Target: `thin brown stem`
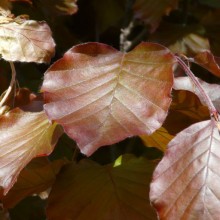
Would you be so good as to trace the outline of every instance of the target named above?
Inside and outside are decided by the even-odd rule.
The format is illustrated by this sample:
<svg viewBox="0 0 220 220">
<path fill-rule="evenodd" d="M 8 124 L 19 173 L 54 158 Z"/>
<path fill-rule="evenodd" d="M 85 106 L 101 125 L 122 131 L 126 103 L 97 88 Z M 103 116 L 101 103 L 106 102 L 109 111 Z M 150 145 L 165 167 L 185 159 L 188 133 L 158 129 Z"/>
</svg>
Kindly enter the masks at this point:
<svg viewBox="0 0 220 220">
<path fill-rule="evenodd" d="M 198 80 L 190 69 L 180 57 L 176 56 L 175 56 L 178 61 L 178 62 L 185 71 L 185 72 L 191 79 L 201 94 L 209 110 L 211 117 L 214 117 L 215 119 L 215 120 L 219 121 L 218 116 L 218 112 L 212 102 L 210 98 L 207 94 Z"/>
<path fill-rule="evenodd" d="M 12 90 L 15 83 L 16 76 L 16 72 L 15 67 L 13 63 L 14 62 L 10 62 L 9 61 L 12 72 L 12 75 L 10 84 L 6 92 L 0 102 L 0 108 L 2 107 L 8 98 Z"/>
</svg>

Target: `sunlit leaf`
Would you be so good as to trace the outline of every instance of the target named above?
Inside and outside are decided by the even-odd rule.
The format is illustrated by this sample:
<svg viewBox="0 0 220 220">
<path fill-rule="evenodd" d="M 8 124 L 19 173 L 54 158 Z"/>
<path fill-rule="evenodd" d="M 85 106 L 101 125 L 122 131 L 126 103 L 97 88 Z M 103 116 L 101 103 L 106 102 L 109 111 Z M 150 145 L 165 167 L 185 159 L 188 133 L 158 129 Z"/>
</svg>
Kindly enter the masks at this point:
<svg viewBox="0 0 220 220">
<path fill-rule="evenodd" d="M 144 158 L 136 158 L 132 156 L 122 156 L 116 160 L 113 164 L 102 166 L 94 162 L 85 159 L 78 164 L 72 164 L 67 166 L 63 169 L 53 187 L 49 197 L 47 212 L 47 216 L 49 220 L 71 219 L 78 220 L 105 220 L 122 219 L 153 220 L 157 218 L 152 208 L 149 203 L 149 184 L 154 167 L 154 163 L 149 161 Z"/>
<path fill-rule="evenodd" d="M 49 118 L 56 121 L 64 127 L 66 133 L 77 142 L 82 152 L 87 155 L 91 155 L 100 146 L 112 144 L 131 136 L 143 134 L 150 134 L 160 127 L 166 116 L 171 101 L 170 94 L 173 81 L 172 67 L 175 62 L 173 55 L 165 48 L 157 44 L 147 43 L 142 43 L 129 53 L 124 54 L 107 45 L 96 43 L 88 43 L 74 47 L 67 52 L 64 57 L 51 66 L 45 75 L 42 89 L 45 95 L 45 99 L 47 103 L 44 107 Z"/>
<path fill-rule="evenodd" d="M 177 8 L 178 0 L 161 0 L 157 1 L 151 0 L 136 0 L 133 7 L 135 19 L 136 18 L 143 20 L 145 23 L 150 25 L 151 27 L 151 31 L 154 32 L 158 26 L 160 22 L 163 15 L 168 15 L 170 12 L 172 10 L 176 8 Z"/>
<path fill-rule="evenodd" d="M 15 184 L 6 196 L 2 198 L 2 202 L 3 202 L 5 208 L 11 208 L 15 206 L 18 202 L 24 198 L 33 194 L 36 194 L 46 190 L 50 187 L 51 187 L 54 182 L 56 178 L 56 176 L 62 167 L 65 163 L 65 161 L 63 160 L 58 160 L 51 162 L 49 162 L 46 158 L 42 157 L 44 158 L 37 158 L 30 162 L 27 167 L 24 168 L 21 172 L 16 183 Z"/>
<path fill-rule="evenodd" d="M 220 69 L 219 65 L 220 61 L 220 58 L 214 57 L 212 53 L 210 51 L 206 50 L 205 51 L 198 53 L 192 60 L 199 65 L 203 67 L 218 77 L 220 77 Z"/>
<path fill-rule="evenodd" d="M 54 147 L 59 137 L 62 133 L 61 129 L 55 124 L 51 124 L 48 120 L 44 112 L 34 113 L 24 112 L 18 109 L 15 109 L 8 113 L 7 113 L 0 117 L 0 185 L 4 190 L 4 194 L 6 194 L 16 181 L 17 178 L 20 172 L 27 164 L 33 158 L 37 156 L 46 155 L 50 154 Z"/>
<path fill-rule="evenodd" d="M 153 179 L 151 186 L 150 197 L 152 202 L 158 213 L 161 220 L 192 219 L 204 219 L 208 220 L 214 219 L 218 219 L 220 215 L 220 199 L 220 192 L 219 188 L 220 182 L 220 172 L 219 168 L 220 164 L 220 138 L 219 131 L 214 121 L 207 120 L 193 125 L 178 134 L 169 144 L 164 157 L 154 172 Z"/>
<path fill-rule="evenodd" d="M 140 137 L 144 143 L 147 147 L 155 147 L 164 152 L 165 152 L 166 148 L 167 148 L 167 144 L 172 140 L 174 136 L 170 134 L 169 133 L 164 127 L 161 127 L 152 134 L 150 136 L 146 135 L 141 135 Z"/>
<path fill-rule="evenodd" d="M 10 61 L 32 62 L 36 62 L 40 63 L 45 62 L 50 62 L 51 57 L 54 55 L 55 44 L 53 40 L 49 26 L 44 22 L 39 22 L 32 20 L 25 20 L 18 18 L 12 19 L 7 17 L 8 21 L 0 22 L 0 53 L 3 59 Z"/>
</svg>

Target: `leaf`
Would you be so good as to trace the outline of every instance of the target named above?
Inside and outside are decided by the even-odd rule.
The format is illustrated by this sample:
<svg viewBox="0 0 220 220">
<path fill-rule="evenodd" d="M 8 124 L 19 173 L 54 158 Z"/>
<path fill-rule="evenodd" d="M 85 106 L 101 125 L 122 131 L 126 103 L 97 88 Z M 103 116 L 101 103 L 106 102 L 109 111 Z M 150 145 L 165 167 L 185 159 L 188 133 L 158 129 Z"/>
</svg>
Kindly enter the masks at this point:
<svg viewBox="0 0 220 220">
<path fill-rule="evenodd" d="M 31 195 L 35 193 L 36 194 L 44 191 L 51 187 L 55 180 L 57 175 L 62 167 L 66 162 L 63 160 L 56 160 L 52 162 L 50 162 L 44 157 L 40 158 L 37 158 L 30 162 L 27 167 L 21 171 L 20 176 L 19 174 L 18 180 L 6 196 L 2 198 L 2 200 L 4 207 L 8 209 L 14 207 L 18 202 L 26 197 Z"/>
<path fill-rule="evenodd" d="M 81 152 L 89 156 L 97 149 L 101 146 L 108 145 L 118 142 L 128 137 L 145 133 L 150 134 L 160 127 L 166 117 L 171 100 L 170 95 L 173 80 L 172 67 L 175 62 L 173 55 L 165 48 L 157 44 L 147 43 L 142 43 L 129 53 L 124 54 L 106 45 L 98 43 L 88 43 L 73 47 L 62 58 L 50 67 L 45 76 L 42 88 L 47 103 L 44 108 L 49 118 L 57 122 L 63 126 L 66 133 L 77 142 Z"/>
<path fill-rule="evenodd" d="M 170 134 L 169 133 L 164 127 L 162 127 L 157 130 L 151 135 L 150 136 L 146 135 L 141 135 L 140 137 L 144 143 L 146 147 L 155 147 L 164 152 L 166 151 L 167 145 L 170 141 L 171 140 L 172 140 L 174 136 Z"/>
<path fill-rule="evenodd" d="M 37 156 L 47 155 L 51 153 L 59 137 L 62 133 L 59 127 L 55 124 L 51 124 L 48 120 L 44 112 L 34 113 L 24 112 L 18 109 L 14 109 L 0 117 L 0 181 L 0 186 L 2 186 L 4 190 L 4 195 L 7 193 L 16 181 L 18 176 L 21 171 L 31 160 L 33 158 Z"/>
<path fill-rule="evenodd" d="M 174 79 L 174 83 L 173 88 L 177 90 L 186 90 L 191 92 L 195 94 L 200 100 L 203 105 L 207 105 L 206 104 L 203 98 L 203 97 L 196 87 L 192 81 L 189 77 L 178 77 Z M 211 84 L 207 83 L 202 80 L 198 78 L 197 78 L 202 87 L 211 100 L 218 111 L 220 111 L 220 85 L 216 84 Z"/>
<path fill-rule="evenodd" d="M 206 120 L 210 118 L 210 114 L 208 109 L 206 106 L 202 105 L 198 97 L 194 94 L 188 91 L 180 90 L 174 90 L 173 89 L 172 94 L 173 99 L 170 108 L 169 113 L 163 125 L 164 128 L 167 129 L 170 134 L 177 134 L 177 133 L 191 125 L 191 124 L 196 123 L 202 120 Z"/>
<path fill-rule="evenodd" d="M 193 55 L 202 51 L 205 49 L 210 49 L 209 41 L 208 38 L 203 37 L 193 33 L 192 33 L 185 36 L 181 39 L 172 45 L 169 46 L 169 49 L 175 53 L 184 54 L 193 54 Z"/>
<path fill-rule="evenodd" d="M 5 12 L 3 11 L 8 12 L 11 10 L 11 3 L 7 0 L 1 0 L 0 3 L 0 14 L 4 13 Z"/>
<path fill-rule="evenodd" d="M 71 15 L 75 14 L 78 10 L 78 8 L 77 3 L 76 5 L 77 0 L 38 0 L 33 2 L 40 8 L 46 8 L 47 13 L 49 13 L 53 16 L 62 15 Z"/>
<path fill-rule="evenodd" d="M 51 35 L 51 31 L 48 25 L 44 22 L 39 22 L 32 20 L 23 20 L 19 18 L 16 18 L 0 24 L 0 53 L 3 59 L 7 61 L 34 62 L 41 63 L 46 62 L 50 62 L 51 57 L 54 55 L 55 49 L 55 44 L 53 39 Z"/>
<path fill-rule="evenodd" d="M 219 0 L 199 0 L 199 3 L 202 4 L 209 6 L 209 7 L 220 8 L 220 4 Z"/>
<path fill-rule="evenodd" d="M 220 203 L 220 192 L 219 188 L 220 180 L 220 173 L 219 169 L 220 163 L 220 139 L 219 132 L 214 121 L 209 120 L 194 124 L 180 133 L 169 143 L 168 148 L 163 159 L 159 164 L 154 172 L 150 192 L 150 199 L 156 209 L 161 220 L 170 219 L 168 220 L 185 219 L 204 219 L 208 220 L 214 219 L 218 219 L 220 215 L 220 211 L 219 207 Z"/>
<path fill-rule="evenodd" d="M 220 58 L 214 57 L 211 51 L 206 50 L 197 54 L 192 61 L 196 63 L 209 71 L 215 75 L 215 76 L 220 77 L 220 69 L 219 65 L 220 61 Z"/>
<path fill-rule="evenodd" d="M 63 169 L 53 187 L 48 200 L 47 216 L 48 220 L 72 219 L 77 220 L 102 220 L 123 219 L 152 220 L 156 218 L 154 211 L 149 203 L 148 197 L 149 182 L 151 178 L 151 174 L 154 168 L 154 164 L 144 158 L 136 158 L 128 155 L 119 157 L 114 163 L 103 166 L 89 160 L 83 160 L 78 164 L 70 164 Z"/>
<path fill-rule="evenodd" d="M 136 19 L 140 19 L 144 21 L 145 23 L 150 25 L 151 27 L 151 32 L 154 32 L 157 28 L 158 27 L 160 22 L 163 15 L 169 15 L 170 11 L 177 8 L 178 0 L 161 0 L 157 1 L 151 0 L 145 1 L 147 0 L 136 0 L 133 7 L 134 12 L 134 16 Z"/>
<path fill-rule="evenodd" d="M 114 26 L 120 21 L 124 18 L 125 14 L 125 6 L 124 8 L 125 3 L 124 0 L 119 1 L 117 0 L 106 0 L 104 5 L 102 0 L 93 0 L 92 2 L 92 6 L 93 5 L 96 18 L 97 25 L 99 29 L 100 32 L 102 32 L 109 28 L 109 27 Z"/>
</svg>

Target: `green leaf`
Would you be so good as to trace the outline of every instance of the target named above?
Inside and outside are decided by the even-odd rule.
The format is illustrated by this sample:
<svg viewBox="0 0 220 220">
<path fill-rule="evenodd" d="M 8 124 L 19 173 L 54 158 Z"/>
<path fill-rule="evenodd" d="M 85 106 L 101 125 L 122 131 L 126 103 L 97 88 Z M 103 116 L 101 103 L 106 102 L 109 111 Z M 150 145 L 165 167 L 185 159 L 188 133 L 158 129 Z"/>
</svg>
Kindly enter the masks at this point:
<svg viewBox="0 0 220 220">
<path fill-rule="evenodd" d="M 156 219 L 156 216 L 149 203 L 148 195 L 149 189 L 149 183 L 151 179 L 151 175 L 155 165 L 155 163 L 149 161 L 144 158 L 136 158 L 130 155 L 128 155 L 119 157 L 114 163 L 103 166 L 89 160 L 83 160 L 78 164 L 74 164 L 67 165 L 59 176 L 53 187 L 48 200 L 47 216 L 49 220 L 71 219 L 78 220 L 110 220 L 114 219 L 121 220 L 129 219 L 146 220 Z"/>
</svg>

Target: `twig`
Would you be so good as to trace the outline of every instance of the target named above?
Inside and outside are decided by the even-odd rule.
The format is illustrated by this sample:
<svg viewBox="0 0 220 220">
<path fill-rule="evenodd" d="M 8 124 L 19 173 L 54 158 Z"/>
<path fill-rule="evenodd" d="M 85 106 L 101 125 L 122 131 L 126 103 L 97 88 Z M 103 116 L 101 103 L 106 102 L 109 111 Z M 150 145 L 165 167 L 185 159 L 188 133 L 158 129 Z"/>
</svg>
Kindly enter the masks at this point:
<svg viewBox="0 0 220 220">
<path fill-rule="evenodd" d="M 190 69 L 180 57 L 176 56 L 175 56 L 178 61 L 178 62 L 185 71 L 185 72 L 191 79 L 201 94 L 202 98 L 203 96 L 204 101 L 206 104 L 209 110 L 211 117 L 214 117 L 216 121 L 219 121 L 218 115 L 218 111 L 216 109 L 211 100 L 196 77 L 195 76 Z"/>
<path fill-rule="evenodd" d="M 12 75 L 10 84 L 8 88 L 1 101 L 0 102 L 0 108 L 2 107 L 8 98 L 12 90 L 15 83 L 16 76 L 16 72 L 13 62 L 9 62 L 10 64 L 11 69 L 12 71 Z"/>
</svg>

